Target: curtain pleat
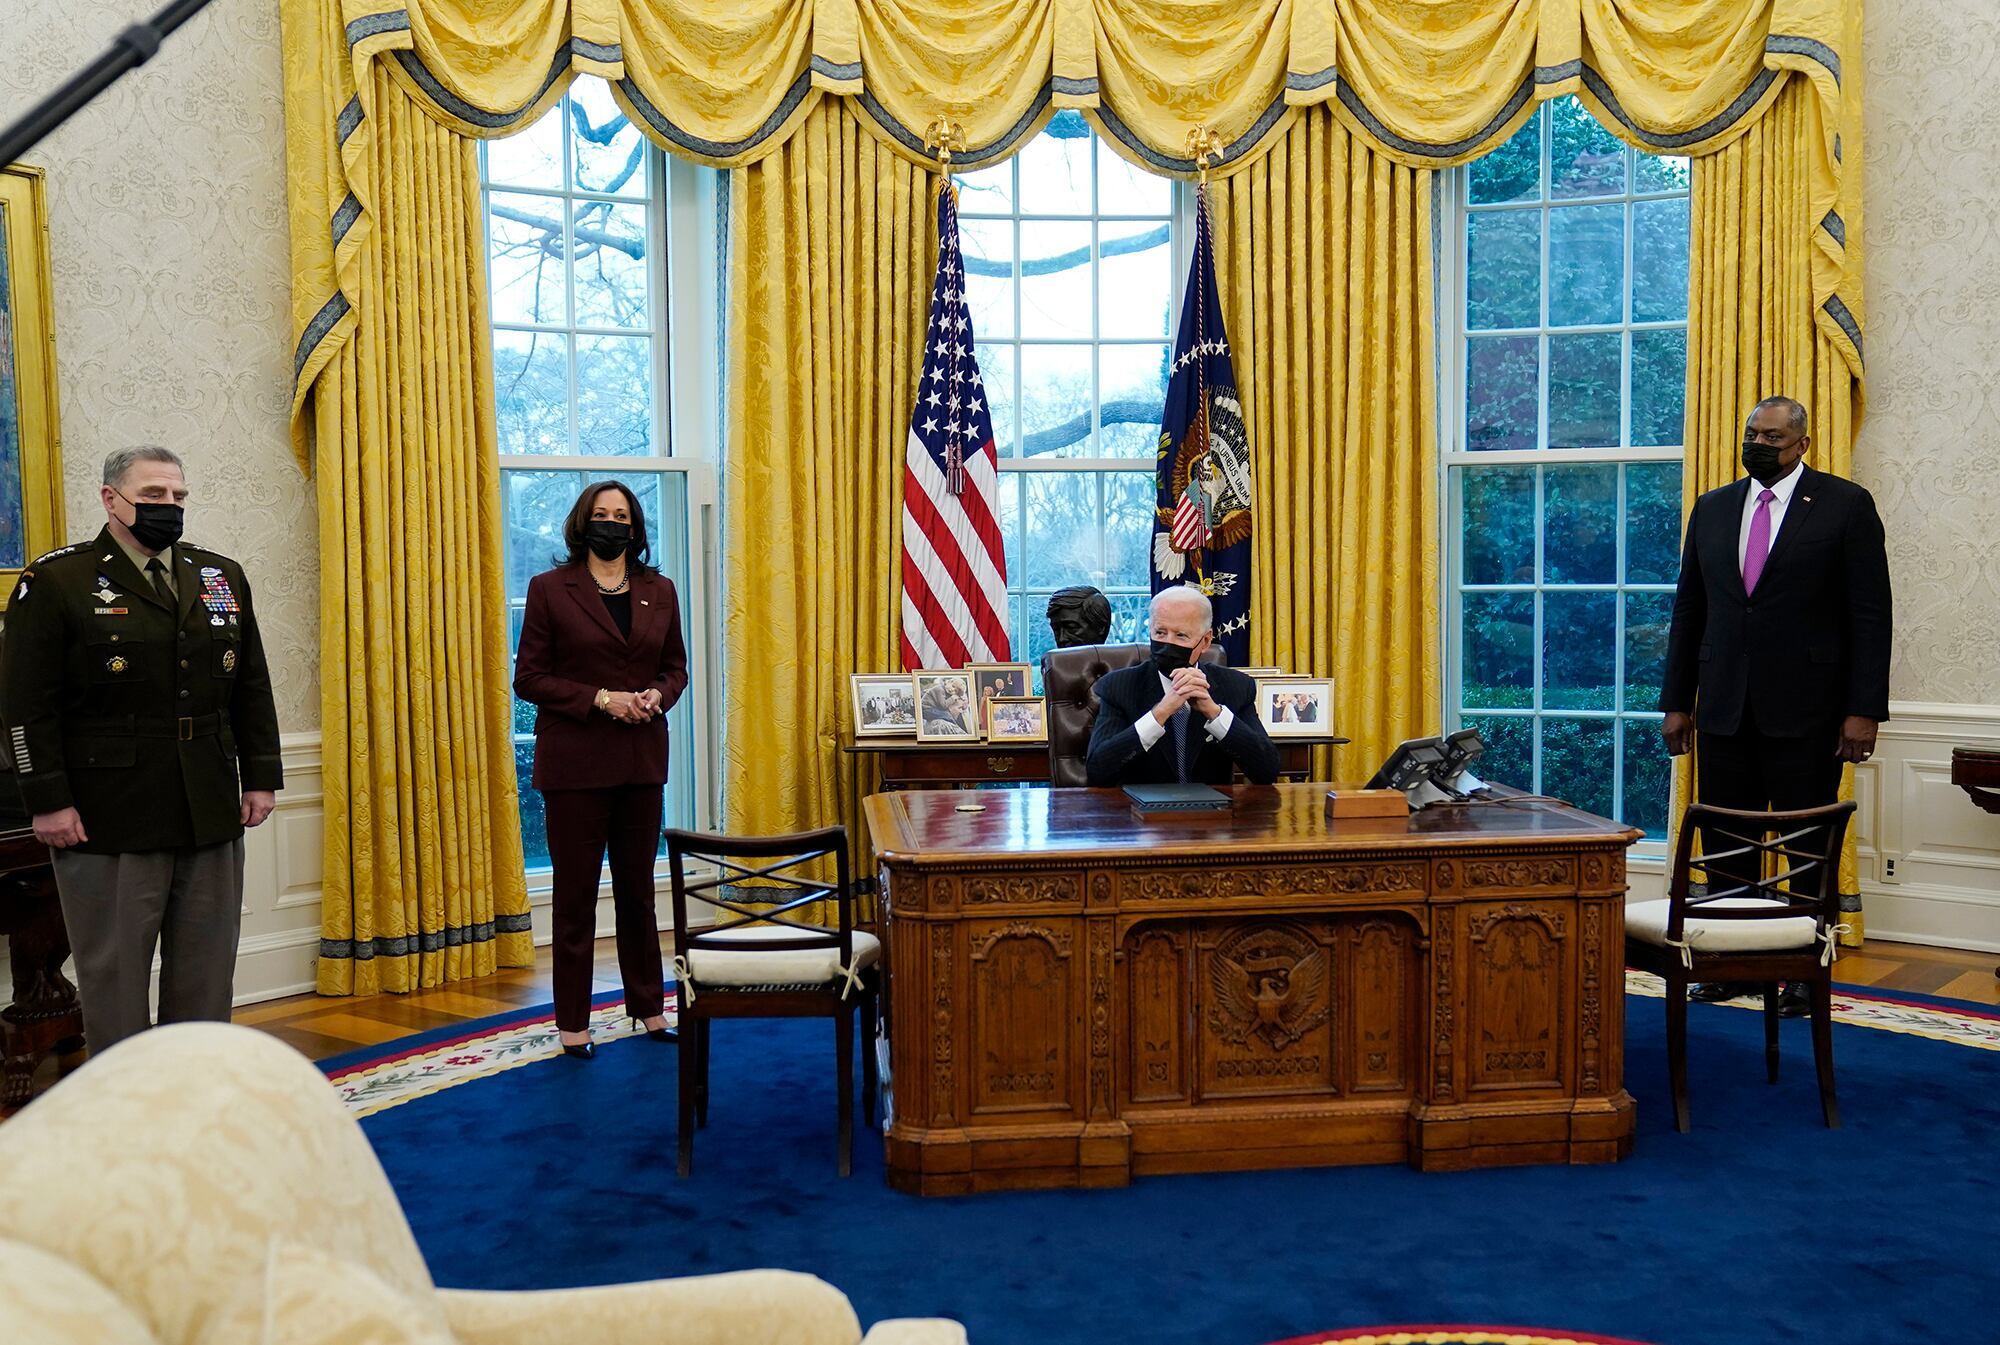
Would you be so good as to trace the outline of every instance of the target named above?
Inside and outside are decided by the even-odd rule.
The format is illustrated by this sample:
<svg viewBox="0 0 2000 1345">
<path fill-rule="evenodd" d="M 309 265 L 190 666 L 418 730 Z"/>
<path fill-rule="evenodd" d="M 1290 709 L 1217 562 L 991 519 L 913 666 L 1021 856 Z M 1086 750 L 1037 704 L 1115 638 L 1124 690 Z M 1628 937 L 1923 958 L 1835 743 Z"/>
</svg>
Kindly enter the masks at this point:
<svg viewBox="0 0 2000 1345">
<path fill-rule="evenodd" d="M 1252 457 L 1255 502 L 1253 662 L 1335 680 L 1335 731 L 1352 739 L 1333 764 L 1337 779 L 1365 779 L 1398 740 L 1436 731 L 1441 706 L 1438 612 L 1437 475 L 1431 257 L 1431 173 L 1393 162 L 1361 142 L 1325 109 L 1308 109 L 1261 161 L 1214 186 L 1218 281 L 1233 346 Z"/>
<path fill-rule="evenodd" d="M 334 995 L 410 990 L 533 963 L 511 748 L 511 709 L 481 209 L 475 144 L 438 125 L 378 72 L 373 169 L 384 190 L 382 223 L 360 254 L 363 303 L 354 337 L 329 362 L 314 405 L 321 528 L 322 727 L 327 838 L 317 987 Z"/>
</svg>

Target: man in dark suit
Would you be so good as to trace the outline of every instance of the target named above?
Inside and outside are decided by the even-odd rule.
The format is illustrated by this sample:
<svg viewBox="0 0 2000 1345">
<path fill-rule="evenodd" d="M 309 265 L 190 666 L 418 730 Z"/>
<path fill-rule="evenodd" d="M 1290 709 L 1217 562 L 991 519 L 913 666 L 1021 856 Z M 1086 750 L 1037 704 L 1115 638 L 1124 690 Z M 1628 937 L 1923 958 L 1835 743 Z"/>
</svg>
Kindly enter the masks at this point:
<svg viewBox="0 0 2000 1345">
<path fill-rule="evenodd" d="M 1887 713 L 1892 616 L 1884 528 L 1866 489 L 1803 464 L 1810 445 L 1805 407 L 1786 397 L 1760 401 L 1746 423 L 1742 452 L 1747 477 L 1699 497 L 1688 522 L 1662 688 L 1663 733 L 1669 754 L 1682 755 L 1699 742 L 1699 796 L 1707 804 L 1748 810 L 1813 808 L 1835 802 L 1843 763 L 1867 761 Z M 1702 985 L 1692 993 L 1696 999 L 1727 998 L 1734 987 Z M 1799 987 L 1787 989 L 1786 1012 L 1803 1012 Z M 1721 873 L 1732 885 L 1757 875 Z"/>
<path fill-rule="evenodd" d="M 1099 705 L 1086 759 L 1087 782 L 1093 786 L 1187 782 L 1228 784 L 1237 765 L 1252 783 L 1270 784 L 1278 774 L 1278 754 L 1254 712 L 1255 682 L 1228 667 L 1196 665 L 1213 638 L 1211 603 L 1198 589 L 1183 585 L 1156 593 L 1151 604 L 1151 656 L 1148 661 L 1105 674 L 1093 688 Z"/>
</svg>

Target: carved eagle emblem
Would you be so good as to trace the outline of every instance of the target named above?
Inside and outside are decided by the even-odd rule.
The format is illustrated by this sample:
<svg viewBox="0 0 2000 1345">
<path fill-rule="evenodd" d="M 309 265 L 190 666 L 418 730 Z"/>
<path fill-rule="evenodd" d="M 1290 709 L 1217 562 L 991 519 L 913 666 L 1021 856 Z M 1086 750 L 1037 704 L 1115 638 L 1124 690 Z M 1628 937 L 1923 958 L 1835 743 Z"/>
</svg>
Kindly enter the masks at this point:
<svg viewBox="0 0 2000 1345">
<path fill-rule="evenodd" d="M 1239 1045 L 1254 1033 L 1274 1050 L 1284 1050 L 1328 1019 L 1326 987 L 1327 963 L 1323 948 L 1300 932 L 1278 927 L 1247 931 L 1224 940 L 1208 960 L 1212 1002 L 1210 1023 L 1225 1041 Z"/>
</svg>

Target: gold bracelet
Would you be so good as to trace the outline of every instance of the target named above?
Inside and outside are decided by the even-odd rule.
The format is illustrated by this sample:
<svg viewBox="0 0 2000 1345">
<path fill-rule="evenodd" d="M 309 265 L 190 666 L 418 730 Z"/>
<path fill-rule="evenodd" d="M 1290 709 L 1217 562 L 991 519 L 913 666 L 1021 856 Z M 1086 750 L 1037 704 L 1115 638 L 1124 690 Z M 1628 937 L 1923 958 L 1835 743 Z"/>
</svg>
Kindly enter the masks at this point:
<svg viewBox="0 0 2000 1345">
<path fill-rule="evenodd" d="M 610 694 L 608 690 L 601 688 L 597 694 L 596 701 L 596 705 L 600 710 L 607 709 L 610 701 Z"/>
</svg>

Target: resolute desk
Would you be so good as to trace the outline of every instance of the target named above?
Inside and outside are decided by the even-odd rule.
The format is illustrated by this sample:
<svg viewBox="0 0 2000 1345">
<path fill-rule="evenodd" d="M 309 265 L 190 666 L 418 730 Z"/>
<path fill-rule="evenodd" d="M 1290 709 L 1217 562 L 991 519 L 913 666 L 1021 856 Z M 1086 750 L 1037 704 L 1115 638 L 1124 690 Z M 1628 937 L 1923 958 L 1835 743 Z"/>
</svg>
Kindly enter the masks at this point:
<svg viewBox="0 0 2000 1345">
<path fill-rule="evenodd" d="M 1622 1080 L 1624 848 L 1641 833 L 1563 805 L 1529 801 L 1435 808 L 1397 819 L 1325 819 L 1323 784 L 1233 787 L 1231 810 L 1138 818 L 1118 790 L 913 791 L 874 795 L 864 805 L 882 883 L 893 1107 L 886 1139 L 889 1183 L 922 1195 L 1024 1187 L 1121 1186 L 1136 1174 L 1402 1161 L 1428 1171 L 1512 1164 L 1615 1161 L 1631 1151 L 1635 1111 Z"/>
</svg>

